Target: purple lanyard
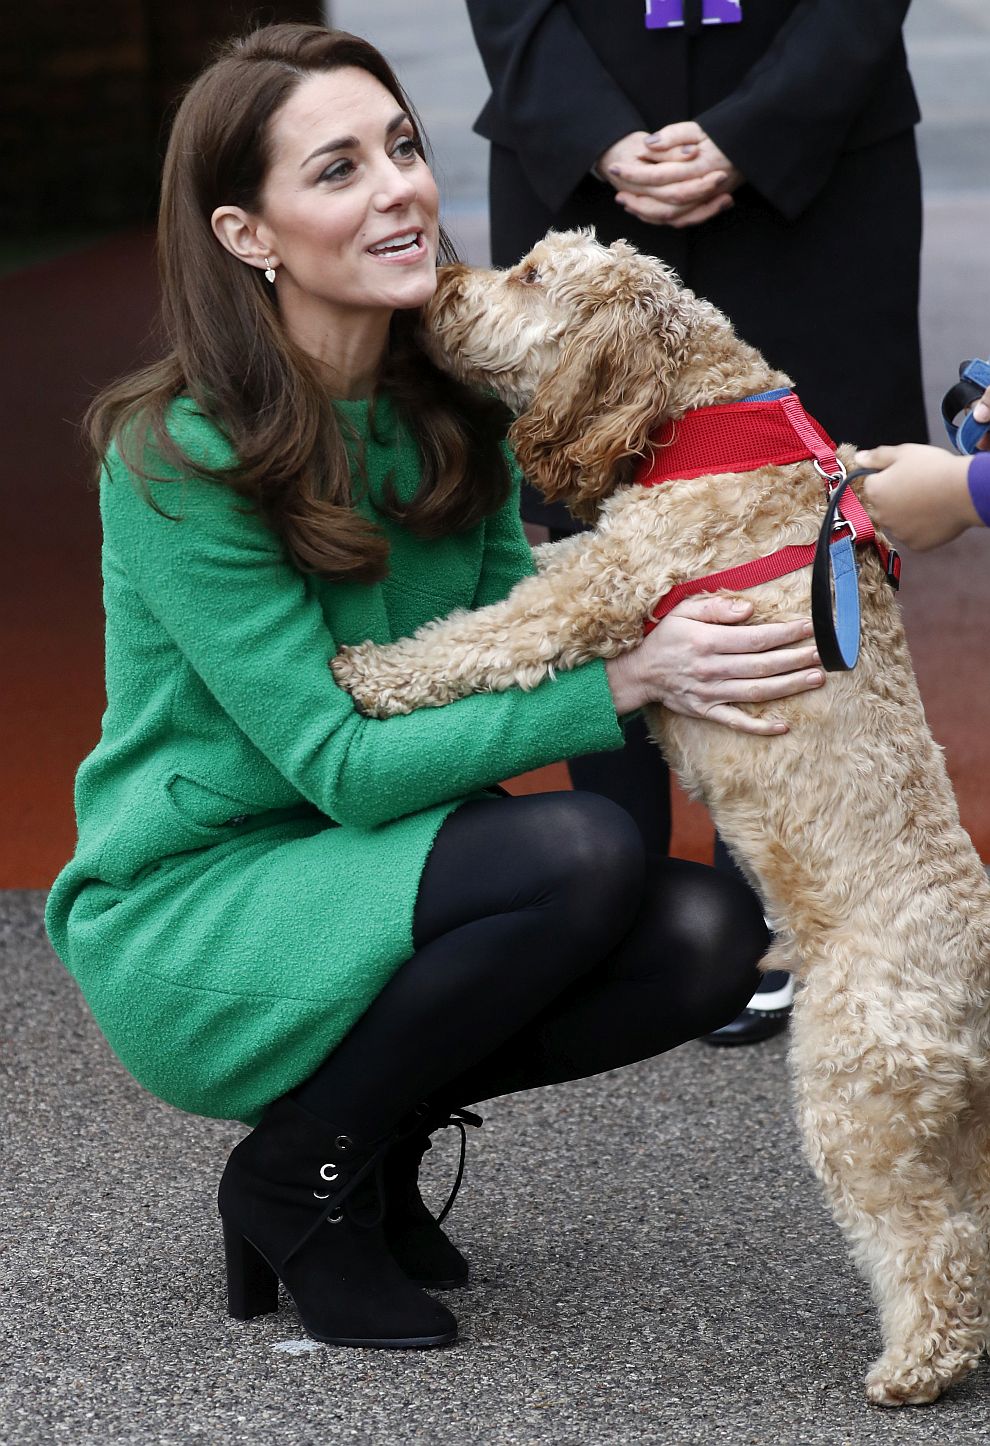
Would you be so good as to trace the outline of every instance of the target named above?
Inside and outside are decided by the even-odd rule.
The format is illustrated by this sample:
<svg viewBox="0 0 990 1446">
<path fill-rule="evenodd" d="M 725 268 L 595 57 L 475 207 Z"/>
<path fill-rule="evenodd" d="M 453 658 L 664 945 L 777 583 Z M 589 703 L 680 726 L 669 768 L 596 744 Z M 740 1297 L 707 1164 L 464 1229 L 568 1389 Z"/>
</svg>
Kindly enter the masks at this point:
<svg viewBox="0 0 990 1446">
<path fill-rule="evenodd" d="M 646 0 L 645 26 L 649 29 L 680 28 L 685 27 L 692 32 L 703 26 L 739 23 L 742 19 L 742 0 Z"/>
</svg>

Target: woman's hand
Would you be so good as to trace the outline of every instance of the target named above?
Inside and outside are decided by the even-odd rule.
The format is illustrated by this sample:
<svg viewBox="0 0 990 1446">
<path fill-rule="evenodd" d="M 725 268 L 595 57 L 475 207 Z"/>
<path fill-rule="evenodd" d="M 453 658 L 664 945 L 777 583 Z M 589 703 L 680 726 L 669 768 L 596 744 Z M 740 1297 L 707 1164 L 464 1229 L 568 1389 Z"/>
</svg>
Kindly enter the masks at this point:
<svg viewBox="0 0 990 1446">
<path fill-rule="evenodd" d="M 643 222 L 677 228 L 696 225 L 732 205 L 729 192 L 742 183 L 742 176 L 695 122 L 684 122 L 650 136 L 647 132 L 635 132 L 621 139 L 601 155 L 596 168 L 601 177 L 616 187 L 616 202 Z"/>
<path fill-rule="evenodd" d="M 789 726 L 781 720 L 749 713 L 737 705 L 785 698 L 823 685 L 825 678 L 812 637 L 812 624 L 808 619 L 777 623 L 746 624 L 754 608 L 750 602 L 715 596 L 689 599 L 675 607 L 634 651 L 605 663 L 617 713 L 623 715 L 649 703 L 661 703 L 675 713 L 716 721 L 740 732 L 764 735 L 786 733 Z"/>
<path fill-rule="evenodd" d="M 970 458 L 957 456 L 937 447 L 918 444 L 904 444 L 899 446 L 884 446 L 855 453 L 857 465 L 879 469 L 876 474 L 864 479 L 863 496 L 875 521 L 899 540 L 919 551 L 934 548 L 952 540 L 970 527 L 982 522 L 973 504 L 967 480 Z"/>
</svg>

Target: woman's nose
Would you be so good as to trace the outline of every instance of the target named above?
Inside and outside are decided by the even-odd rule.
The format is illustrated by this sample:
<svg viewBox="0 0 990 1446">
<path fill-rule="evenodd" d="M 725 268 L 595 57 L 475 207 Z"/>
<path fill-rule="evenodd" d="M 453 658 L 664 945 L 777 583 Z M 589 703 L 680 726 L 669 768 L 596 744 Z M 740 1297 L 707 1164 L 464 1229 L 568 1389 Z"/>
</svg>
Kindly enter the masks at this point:
<svg viewBox="0 0 990 1446">
<path fill-rule="evenodd" d="M 383 210 L 395 208 L 396 206 L 410 204 L 417 194 L 417 189 L 413 179 L 402 171 L 393 162 L 388 162 L 380 178 L 375 198 L 377 207 Z"/>
</svg>

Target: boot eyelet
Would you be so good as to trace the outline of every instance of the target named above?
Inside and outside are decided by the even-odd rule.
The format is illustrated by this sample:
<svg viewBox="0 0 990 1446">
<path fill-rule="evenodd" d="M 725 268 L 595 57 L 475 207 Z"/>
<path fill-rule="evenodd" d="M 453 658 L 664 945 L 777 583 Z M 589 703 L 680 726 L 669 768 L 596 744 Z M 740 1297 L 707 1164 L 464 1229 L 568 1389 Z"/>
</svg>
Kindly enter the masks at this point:
<svg viewBox="0 0 990 1446">
<path fill-rule="evenodd" d="M 320 1175 L 323 1180 L 329 1182 L 335 1181 L 340 1176 L 334 1163 L 330 1162 L 321 1167 L 320 1171 Z M 328 1171 L 333 1173 L 327 1173 Z"/>
<path fill-rule="evenodd" d="M 338 1135 L 335 1140 L 335 1146 L 340 1152 L 345 1152 L 353 1148 L 353 1142 L 351 1138 L 345 1135 Z"/>
<path fill-rule="evenodd" d="M 343 1220 L 343 1210 L 339 1209 L 332 1212 L 327 1216 L 328 1223 L 335 1225 L 339 1223 Z"/>
</svg>

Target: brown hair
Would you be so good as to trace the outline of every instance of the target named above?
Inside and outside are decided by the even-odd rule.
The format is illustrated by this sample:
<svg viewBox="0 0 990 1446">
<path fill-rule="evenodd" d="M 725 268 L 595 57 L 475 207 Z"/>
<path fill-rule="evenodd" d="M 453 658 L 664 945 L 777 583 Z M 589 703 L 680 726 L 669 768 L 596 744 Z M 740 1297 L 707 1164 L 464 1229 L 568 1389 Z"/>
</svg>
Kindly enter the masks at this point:
<svg viewBox="0 0 990 1446">
<path fill-rule="evenodd" d="M 290 341 L 281 323 L 272 287 L 219 243 L 211 228 L 212 211 L 224 203 L 256 210 L 269 161 L 271 119 L 307 75 L 353 66 L 372 74 L 412 117 L 418 151 L 426 158 L 419 121 L 385 58 L 359 37 L 314 25 L 279 23 L 230 43 L 190 87 L 175 117 L 164 164 L 159 229 L 161 319 L 169 350 L 161 360 L 113 385 L 96 398 L 86 417 L 91 441 L 101 458 L 112 441 L 152 502 L 147 482 L 164 479 L 148 467 L 149 433 L 160 461 L 187 474 L 228 485 L 250 502 L 281 539 L 298 568 L 333 578 L 372 581 L 387 573 L 388 545 L 382 532 L 354 510 L 351 472 L 344 441 L 318 365 Z M 389 486 L 376 507 L 420 536 L 435 537 L 466 530 L 497 509 L 508 494 L 508 471 L 499 444 L 508 418 L 501 404 L 446 376 L 427 358 L 416 339 L 419 311 L 399 311 L 393 317 L 389 349 L 380 383 L 418 444 L 422 462 L 422 481 L 413 500 L 401 505 Z M 219 425 L 238 458 L 232 467 L 214 471 L 185 453 L 168 431 L 169 408 L 183 393 Z M 449 240 L 441 230 L 440 260 L 454 259 Z"/>
</svg>

